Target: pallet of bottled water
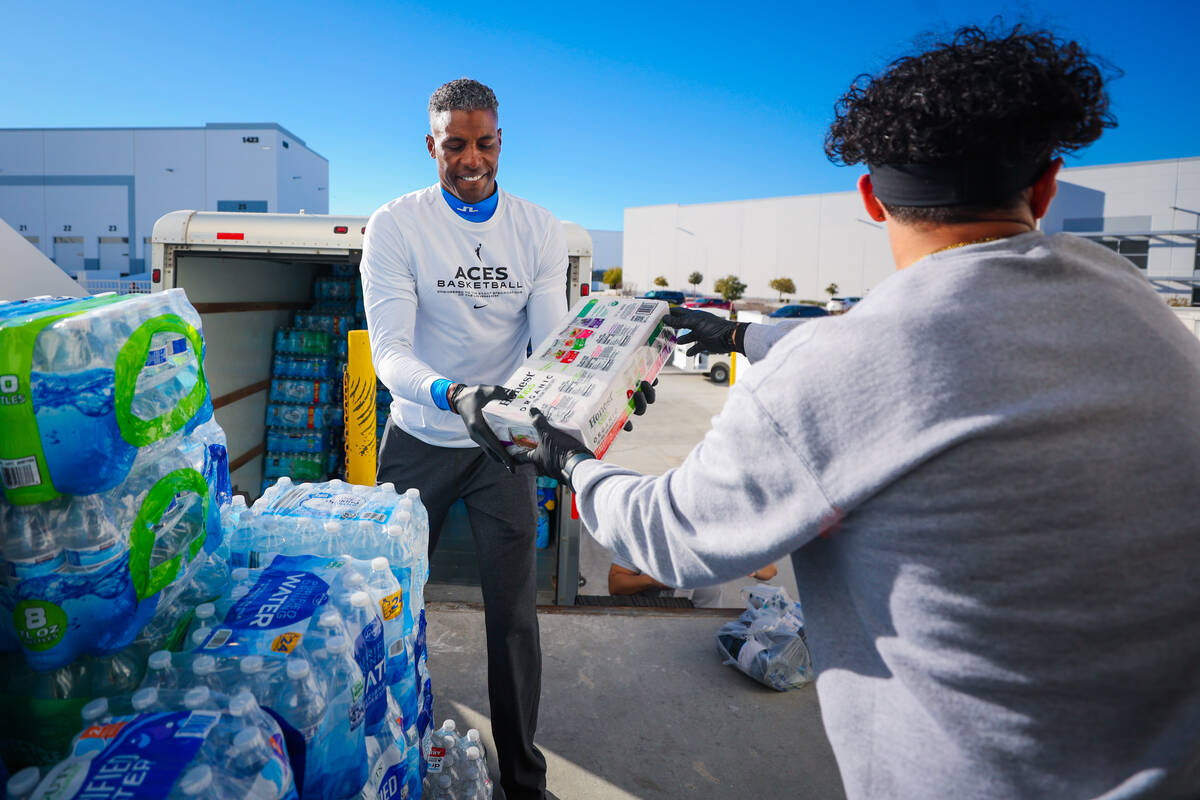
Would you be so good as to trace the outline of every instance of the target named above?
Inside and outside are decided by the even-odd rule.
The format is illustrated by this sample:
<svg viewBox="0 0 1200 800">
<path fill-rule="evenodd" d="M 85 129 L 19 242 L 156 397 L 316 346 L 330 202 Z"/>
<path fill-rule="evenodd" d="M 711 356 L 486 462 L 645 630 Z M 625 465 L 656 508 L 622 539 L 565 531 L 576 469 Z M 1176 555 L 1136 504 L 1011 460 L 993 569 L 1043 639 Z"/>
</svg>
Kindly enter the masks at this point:
<svg viewBox="0 0 1200 800">
<path fill-rule="evenodd" d="M 165 798 L 295 800 L 297 791 L 282 729 L 275 714 L 263 708 L 251 692 L 240 689 L 226 694 L 199 684 L 189 689 L 146 687 L 128 695 L 97 699 L 82 708 L 82 730 L 74 737 L 68 757 L 43 772 L 33 766 L 11 776 L 6 787 L 8 797 L 63 800 L 117 797 L 133 800 Z M 283 693 L 295 691 L 285 682 Z"/>
<path fill-rule="evenodd" d="M 427 754 L 428 768 L 423 787 L 422 797 L 432 800 L 492 800 L 493 786 L 488 772 L 485 748 L 478 730 L 473 728 L 460 735 L 454 719 L 447 719 L 431 738 Z"/>
</svg>

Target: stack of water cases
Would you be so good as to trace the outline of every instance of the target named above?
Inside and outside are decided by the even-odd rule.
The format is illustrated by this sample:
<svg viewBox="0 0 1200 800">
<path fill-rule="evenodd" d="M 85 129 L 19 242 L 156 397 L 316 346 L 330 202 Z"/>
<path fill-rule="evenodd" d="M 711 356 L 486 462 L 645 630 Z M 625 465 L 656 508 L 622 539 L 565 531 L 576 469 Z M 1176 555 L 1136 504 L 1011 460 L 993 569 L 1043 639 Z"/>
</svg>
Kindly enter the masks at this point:
<svg viewBox="0 0 1200 800">
<path fill-rule="evenodd" d="M 224 432 L 215 422 L 203 365 L 204 346 L 200 318 L 180 289 L 151 295 L 45 299 L 0 304 L 0 471 L 5 491 L 0 506 L 0 569 L 5 579 L 0 592 L 0 752 L 8 769 L 51 761 L 64 755 L 82 706 L 91 699 L 132 691 L 141 679 L 147 653 L 179 642 L 194 607 L 225 592 L 230 571 L 221 553 L 221 516 L 231 502 Z"/>
<path fill-rule="evenodd" d="M 210 607 L 198 609 L 188 643 L 198 657 L 213 656 L 216 662 L 202 661 L 204 676 L 225 674 L 231 677 L 211 679 L 221 691 L 244 681 L 260 703 L 279 715 L 302 797 L 352 797 L 361 790 L 369 797 L 419 797 L 424 769 L 422 746 L 431 737 L 432 695 L 426 660 L 423 592 L 427 577 L 428 517 L 415 488 L 399 495 L 390 484 L 371 488 L 340 482 L 297 484 L 282 477 L 250 508 L 238 513 L 229 545 L 233 572 L 233 589 Z"/>
<path fill-rule="evenodd" d="M 314 280 L 314 304 L 308 309 L 295 312 L 290 326 L 276 330 L 271 382 L 266 422 L 267 434 L 263 491 L 281 476 L 302 481 L 315 481 L 344 475 L 343 451 L 342 382 L 347 354 L 347 333 L 354 329 L 365 329 L 360 282 L 356 266 L 336 265 Z"/>
</svg>

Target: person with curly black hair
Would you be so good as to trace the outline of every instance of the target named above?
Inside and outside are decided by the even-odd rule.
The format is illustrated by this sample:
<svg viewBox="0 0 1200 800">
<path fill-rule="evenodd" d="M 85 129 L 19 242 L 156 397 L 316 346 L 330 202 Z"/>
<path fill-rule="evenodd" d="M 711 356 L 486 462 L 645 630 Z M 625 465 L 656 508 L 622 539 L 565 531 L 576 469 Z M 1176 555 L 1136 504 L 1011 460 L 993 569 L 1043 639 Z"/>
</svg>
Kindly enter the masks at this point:
<svg viewBox="0 0 1200 800">
<path fill-rule="evenodd" d="M 684 588 L 728 580 L 790 552 L 804 609 L 825 727 L 850 798 L 1192 798 L 1200 796 L 1200 525 L 1188 499 L 1200 484 L 1200 427 L 1189 410 L 1200 407 L 1200 346 L 1129 262 L 1105 248 L 1067 234 L 1043 235 L 1036 227 L 1054 197 L 1061 155 L 1085 146 L 1111 125 L 1103 68 L 1079 46 L 1044 31 L 964 29 L 872 77 L 859 77 L 839 103 L 826 145 L 831 158 L 870 169 L 858 182 L 865 209 L 887 226 L 897 271 L 846 314 L 784 328 L 732 323 L 698 311 L 674 309 L 668 323 L 691 331 L 680 338 L 710 352 L 744 352 L 750 360 L 708 435 L 679 468 L 657 478 L 596 461 L 582 444 L 534 413 L 542 441 L 530 456 L 541 472 L 570 482 L 586 525 L 598 541 L 657 581 Z"/>
</svg>

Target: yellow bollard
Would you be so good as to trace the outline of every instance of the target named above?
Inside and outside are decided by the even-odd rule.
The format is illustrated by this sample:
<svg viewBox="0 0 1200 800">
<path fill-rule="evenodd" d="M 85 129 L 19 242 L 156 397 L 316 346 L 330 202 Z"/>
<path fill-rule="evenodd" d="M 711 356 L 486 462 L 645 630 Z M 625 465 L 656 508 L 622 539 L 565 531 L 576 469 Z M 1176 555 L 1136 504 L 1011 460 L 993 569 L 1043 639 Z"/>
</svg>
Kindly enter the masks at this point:
<svg viewBox="0 0 1200 800">
<path fill-rule="evenodd" d="M 344 373 L 343 390 L 345 441 L 346 481 L 352 484 L 375 486 L 377 462 L 376 419 L 376 376 L 372 364 L 368 332 L 364 330 L 348 331 L 348 363 Z"/>
<path fill-rule="evenodd" d="M 733 386 L 735 382 L 736 376 L 737 353 L 734 351 L 730 351 L 730 368 L 728 385 Z M 736 310 L 733 310 L 731 305 L 730 321 L 737 321 L 737 314 Z"/>
</svg>

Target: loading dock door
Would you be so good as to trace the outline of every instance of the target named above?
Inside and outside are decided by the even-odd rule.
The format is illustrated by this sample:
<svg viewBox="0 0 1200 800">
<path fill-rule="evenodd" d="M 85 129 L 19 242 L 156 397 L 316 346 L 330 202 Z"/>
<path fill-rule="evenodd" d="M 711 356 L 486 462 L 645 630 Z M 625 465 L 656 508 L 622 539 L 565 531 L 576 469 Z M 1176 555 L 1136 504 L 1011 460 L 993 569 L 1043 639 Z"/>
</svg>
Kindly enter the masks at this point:
<svg viewBox="0 0 1200 800">
<path fill-rule="evenodd" d="M 62 269 L 69 274 L 84 270 L 85 266 L 84 259 L 84 240 L 82 236 L 55 236 L 54 243 L 53 261 Z"/>
<path fill-rule="evenodd" d="M 129 241 L 127 237 L 105 236 L 107 237 L 99 237 L 99 269 L 116 270 L 123 272 L 129 272 Z"/>
</svg>

